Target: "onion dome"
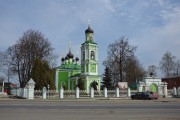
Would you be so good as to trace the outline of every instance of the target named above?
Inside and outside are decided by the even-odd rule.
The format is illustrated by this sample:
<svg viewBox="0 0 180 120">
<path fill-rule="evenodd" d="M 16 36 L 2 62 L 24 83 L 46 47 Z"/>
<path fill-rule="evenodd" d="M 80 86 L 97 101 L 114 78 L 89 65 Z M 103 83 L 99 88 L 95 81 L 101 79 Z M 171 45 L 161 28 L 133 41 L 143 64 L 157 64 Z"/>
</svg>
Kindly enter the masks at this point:
<svg viewBox="0 0 180 120">
<path fill-rule="evenodd" d="M 154 75 L 151 71 L 150 73 L 150 77 L 152 77 Z"/>
<path fill-rule="evenodd" d="M 61 61 L 64 61 L 66 59 L 63 57 L 62 56 Z"/>
<path fill-rule="evenodd" d="M 77 56 L 75 60 L 78 61 L 79 61 L 79 58 Z"/>
<path fill-rule="evenodd" d="M 68 56 L 66 56 L 65 59 L 66 61 L 68 58 Z"/>
<path fill-rule="evenodd" d="M 85 33 L 94 33 L 94 32 L 90 27 L 90 26 L 87 27 L 89 28 L 85 30 Z"/>
<path fill-rule="evenodd" d="M 67 55 L 68 58 L 73 58 L 74 56 L 71 52 L 70 50 L 69 53 Z"/>
</svg>

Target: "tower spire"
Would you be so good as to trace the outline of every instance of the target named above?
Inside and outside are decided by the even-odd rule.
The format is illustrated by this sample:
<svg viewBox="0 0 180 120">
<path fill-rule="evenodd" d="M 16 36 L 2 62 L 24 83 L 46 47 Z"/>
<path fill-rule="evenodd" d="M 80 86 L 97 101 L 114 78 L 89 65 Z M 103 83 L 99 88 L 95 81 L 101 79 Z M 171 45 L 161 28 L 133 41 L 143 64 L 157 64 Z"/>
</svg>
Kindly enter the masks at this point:
<svg viewBox="0 0 180 120">
<path fill-rule="evenodd" d="M 88 19 L 88 27 L 90 27 L 90 21 L 92 20 Z"/>
<path fill-rule="evenodd" d="M 92 33 L 95 32 L 91 29 L 90 24 L 91 20 L 89 18 L 88 20 L 88 27 L 85 31 L 85 33 Z"/>
</svg>

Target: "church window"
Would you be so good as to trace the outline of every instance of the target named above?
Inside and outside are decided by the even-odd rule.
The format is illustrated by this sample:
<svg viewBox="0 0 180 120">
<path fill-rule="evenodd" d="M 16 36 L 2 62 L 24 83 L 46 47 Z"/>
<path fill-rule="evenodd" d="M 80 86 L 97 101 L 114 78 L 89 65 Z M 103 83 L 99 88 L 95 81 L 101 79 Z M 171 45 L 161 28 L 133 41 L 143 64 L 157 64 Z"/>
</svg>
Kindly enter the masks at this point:
<svg viewBox="0 0 180 120">
<path fill-rule="evenodd" d="M 94 60 L 95 60 L 95 52 L 93 51 L 91 51 L 91 59 Z"/>
<path fill-rule="evenodd" d="M 85 51 L 83 51 L 83 60 L 85 60 Z"/>
</svg>

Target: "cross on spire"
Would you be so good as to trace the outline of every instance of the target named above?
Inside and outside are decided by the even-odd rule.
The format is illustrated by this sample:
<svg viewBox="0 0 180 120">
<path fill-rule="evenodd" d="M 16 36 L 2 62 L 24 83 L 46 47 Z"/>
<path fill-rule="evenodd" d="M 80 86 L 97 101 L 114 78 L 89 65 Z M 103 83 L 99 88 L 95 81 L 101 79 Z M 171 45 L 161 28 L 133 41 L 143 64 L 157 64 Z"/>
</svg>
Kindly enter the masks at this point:
<svg viewBox="0 0 180 120">
<path fill-rule="evenodd" d="M 88 19 L 88 27 L 90 27 L 90 21 L 92 20 Z"/>
</svg>

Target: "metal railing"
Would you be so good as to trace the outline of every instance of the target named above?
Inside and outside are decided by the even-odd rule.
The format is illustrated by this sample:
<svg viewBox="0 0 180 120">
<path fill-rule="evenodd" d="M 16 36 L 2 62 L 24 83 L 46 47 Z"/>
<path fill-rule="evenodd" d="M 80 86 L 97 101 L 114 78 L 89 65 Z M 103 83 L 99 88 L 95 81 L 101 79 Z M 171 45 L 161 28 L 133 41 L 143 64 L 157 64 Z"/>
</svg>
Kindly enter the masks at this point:
<svg viewBox="0 0 180 120">
<path fill-rule="evenodd" d="M 34 97 L 37 98 L 42 98 L 42 90 L 35 90 L 34 93 Z"/>
</svg>

